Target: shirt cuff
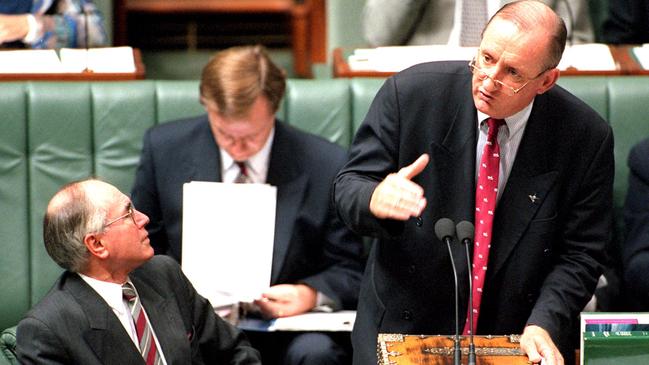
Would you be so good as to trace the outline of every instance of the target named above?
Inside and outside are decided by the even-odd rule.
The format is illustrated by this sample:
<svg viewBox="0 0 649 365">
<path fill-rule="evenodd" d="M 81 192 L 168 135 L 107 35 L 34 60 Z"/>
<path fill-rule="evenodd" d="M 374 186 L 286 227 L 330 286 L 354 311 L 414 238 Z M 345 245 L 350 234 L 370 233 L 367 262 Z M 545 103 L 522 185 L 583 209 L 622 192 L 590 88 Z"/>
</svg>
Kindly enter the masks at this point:
<svg viewBox="0 0 649 365">
<path fill-rule="evenodd" d="M 27 14 L 28 27 L 29 29 L 27 35 L 21 40 L 25 43 L 30 44 L 34 43 L 36 41 L 37 29 L 37 23 L 34 15 L 30 14 Z"/>
<path fill-rule="evenodd" d="M 330 298 L 326 295 L 320 292 L 317 292 L 316 306 L 311 310 L 313 311 L 324 312 L 332 312 L 336 310 L 337 308 L 336 303 Z"/>
</svg>

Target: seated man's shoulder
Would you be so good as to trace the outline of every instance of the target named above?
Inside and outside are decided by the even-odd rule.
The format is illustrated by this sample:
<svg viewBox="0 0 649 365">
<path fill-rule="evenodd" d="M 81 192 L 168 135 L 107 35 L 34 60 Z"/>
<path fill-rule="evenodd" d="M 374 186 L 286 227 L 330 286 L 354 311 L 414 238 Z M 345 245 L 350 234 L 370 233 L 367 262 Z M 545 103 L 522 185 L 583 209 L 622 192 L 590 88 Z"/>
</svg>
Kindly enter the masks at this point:
<svg viewBox="0 0 649 365">
<path fill-rule="evenodd" d="M 203 129 L 210 130 L 206 114 L 199 116 L 175 120 L 164 122 L 149 128 L 147 132 L 154 139 L 181 139 L 186 136 L 192 136 L 198 130 Z"/>
<path fill-rule="evenodd" d="M 649 155 L 649 138 L 640 142 L 633 146 L 630 152 L 629 157 L 629 165 L 634 168 L 634 171 L 639 174 L 642 174 L 644 178 L 649 179 L 649 159 L 647 159 L 647 155 Z"/>
<path fill-rule="evenodd" d="M 180 265 L 171 257 L 166 255 L 155 255 L 141 266 L 132 272 L 135 275 L 141 276 L 158 275 L 164 274 L 177 275 L 181 270 Z"/>
<path fill-rule="evenodd" d="M 69 322 L 68 319 L 77 318 L 82 318 L 84 311 L 80 304 L 75 298 L 73 293 L 64 288 L 68 280 L 82 280 L 81 278 L 72 273 L 67 272 L 62 275 L 44 297 L 35 305 L 30 309 L 21 323 L 30 319 L 34 319 L 42 323 L 50 325 L 53 323 L 57 323 L 61 324 Z M 66 321 L 61 321 L 62 317 Z"/>
</svg>

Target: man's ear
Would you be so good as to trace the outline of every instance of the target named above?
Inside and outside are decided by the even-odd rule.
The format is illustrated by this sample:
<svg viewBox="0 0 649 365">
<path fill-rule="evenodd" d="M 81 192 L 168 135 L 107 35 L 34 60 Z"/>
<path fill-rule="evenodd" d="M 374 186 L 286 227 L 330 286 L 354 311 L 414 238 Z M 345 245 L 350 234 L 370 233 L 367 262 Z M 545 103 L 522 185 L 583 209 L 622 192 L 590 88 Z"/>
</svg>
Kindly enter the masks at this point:
<svg viewBox="0 0 649 365">
<path fill-rule="evenodd" d="M 91 255 L 92 255 L 98 258 L 104 259 L 109 256 L 109 251 L 105 245 L 100 239 L 101 234 L 97 233 L 91 233 L 85 235 L 84 239 L 84 243 Z"/>
<path fill-rule="evenodd" d="M 539 88 L 537 91 L 538 94 L 543 94 L 554 86 L 559 77 L 560 72 L 557 68 L 553 68 L 553 69 L 546 71 L 544 76 L 543 77 L 543 83 Z"/>
</svg>

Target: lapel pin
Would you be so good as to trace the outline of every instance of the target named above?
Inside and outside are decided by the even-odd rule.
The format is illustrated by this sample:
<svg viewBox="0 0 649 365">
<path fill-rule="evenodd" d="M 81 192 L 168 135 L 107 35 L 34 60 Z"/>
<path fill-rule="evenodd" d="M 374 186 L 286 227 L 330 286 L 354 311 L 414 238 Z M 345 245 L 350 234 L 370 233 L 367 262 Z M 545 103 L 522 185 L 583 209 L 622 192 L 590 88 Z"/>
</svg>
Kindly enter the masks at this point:
<svg viewBox="0 0 649 365">
<path fill-rule="evenodd" d="M 529 198 L 532 203 L 535 204 L 539 199 L 536 195 L 535 193 L 531 195 L 528 195 Z"/>
</svg>

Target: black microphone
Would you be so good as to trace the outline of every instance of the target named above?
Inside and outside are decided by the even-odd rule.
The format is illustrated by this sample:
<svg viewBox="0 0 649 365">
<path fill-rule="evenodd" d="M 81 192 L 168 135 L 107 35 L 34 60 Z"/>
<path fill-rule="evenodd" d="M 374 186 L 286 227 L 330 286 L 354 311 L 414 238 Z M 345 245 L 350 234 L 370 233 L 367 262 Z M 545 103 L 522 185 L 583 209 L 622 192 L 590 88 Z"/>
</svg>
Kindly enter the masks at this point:
<svg viewBox="0 0 649 365">
<path fill-rule="evenodd" d="M 468 361 L 467 365 L 476 365 L 476 355 L 474 341 L 474 334 L 473 311 L 472 304 L 473 306 L 472 279 L 472 261 L 470 255 L 470 247 L 472 244 L 474 236 L 474 225 L 467 221 L 462 221 L 457 224 L 457 235 L 459 240 L 465 247 L 469 277 L 469 331 L 469 346 Z"/>
<path fill-rule="evenodd" d="M 85 62 L 86 66 L 82 72 L 92 72 L 94 71 L 90 68 L 89 61 L 89 33 L 88 14 L 87 10 L 85 6 L 83 6 L 84 31 L 84 38 L 85 58 Z"/>
<path fill-rule="evenodd" d="M 455 325 L 454 348 L 454 365 L 461 365 L 460 331 L 459 328 L 459 292 L 457 271 L 451 249 L 451 243 L 455 235 L 455 225 L 452 220 L 445 218 L 440 218 L 435 224 L 434 228 L 437 238 L 447 245 L 452 267 L 454 277 L 455 293 Z"/>
</svg>

